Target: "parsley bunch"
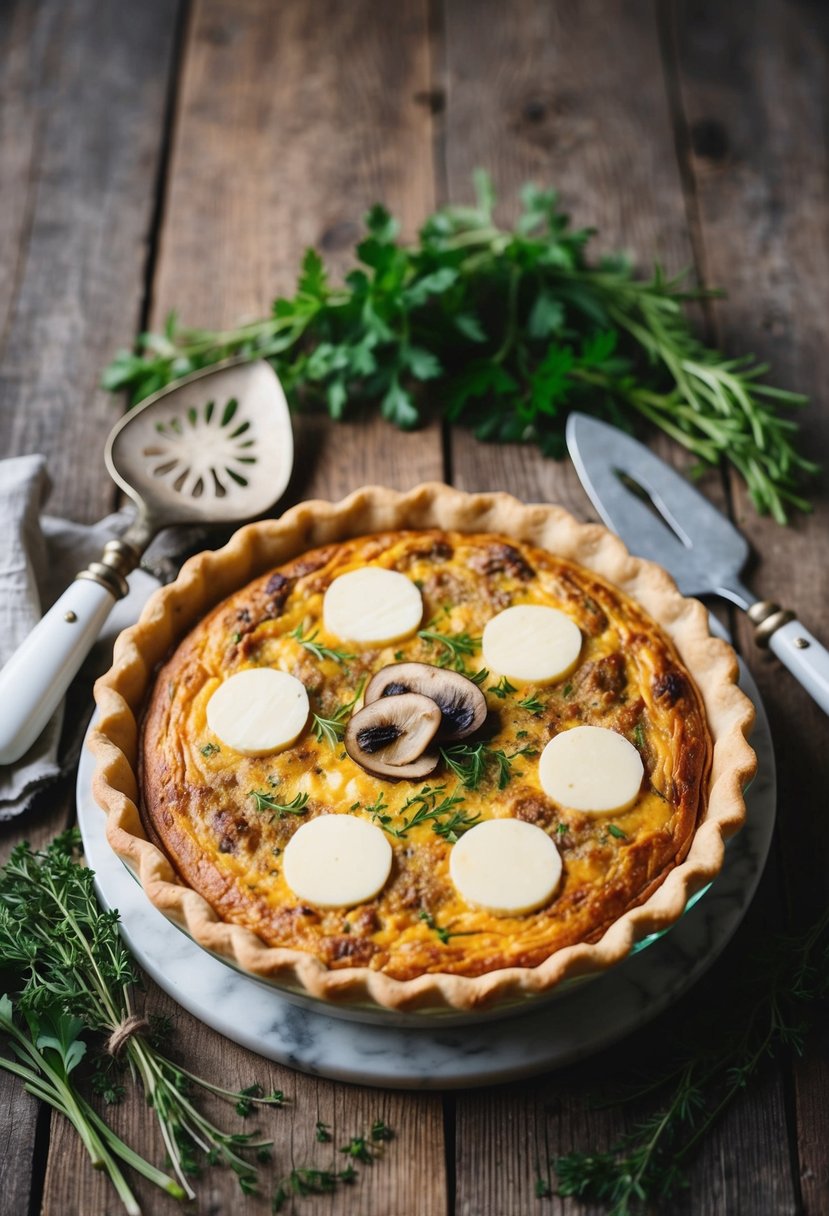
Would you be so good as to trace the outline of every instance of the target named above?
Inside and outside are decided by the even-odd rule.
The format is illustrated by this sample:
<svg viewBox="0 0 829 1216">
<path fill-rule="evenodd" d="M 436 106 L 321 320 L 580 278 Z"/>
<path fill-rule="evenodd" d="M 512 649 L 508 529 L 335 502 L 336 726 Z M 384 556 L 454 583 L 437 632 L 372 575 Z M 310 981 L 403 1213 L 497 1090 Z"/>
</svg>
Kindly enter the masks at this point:
<svg viewBox="0 0 829 1216">
<path fill-rule="evenodd" d="M 695 338 L 682 305 L 715 294 L 684 286 L 684 275 L 668 279 L 657 266 L 648 279 L 639 279 L 621 255 L 590 262 L 585 251 L 593 230 L 573 229 L 554 192 L 524 186 L 521 212 L 513 229 L 502 229 L 493 220 L 494 195 L 488 177 L 477 173 L 475 205 L 444 207 L 427 219 L 414 246 L 400 246 L 396 220 L 379 204 L 366 215 L 366 236 L 356 247 L 357 266 L 339 287 L 331 283 L 318 253 L 307 250 L 294 296 L 276 299 L 268 317 L 222 332 L 184 328 L 171 313 L 163 333 L 142 333 L 136 352 L 120 351 L 103 374 L 103 385 L 111 390 L 127 389 L 134 404 L 182 376 L 229 357 L 270 359 L 294 403 L 321 400 L 336 420 L 368 403 L 403 430 L 420 425 L 425 399 L 438 403 L 446 420 L 470 426 L 483 441 L 535 441 L 546 455 L 564 455 L 564 421 L 572 408 L 592 413 L 629 429 L 637 415 L 656 425 L 709 465 L 727 459 L 744 477 L 756 508 L 785 523 L 787 508 L 809 509 L 797 488 L 815 468 L 794 446 L 795 422 L 780 409 L 804 404 L 804 397 L 764 383 L 767 367 L 750 357 L 727 359 Z"/>
</svg>

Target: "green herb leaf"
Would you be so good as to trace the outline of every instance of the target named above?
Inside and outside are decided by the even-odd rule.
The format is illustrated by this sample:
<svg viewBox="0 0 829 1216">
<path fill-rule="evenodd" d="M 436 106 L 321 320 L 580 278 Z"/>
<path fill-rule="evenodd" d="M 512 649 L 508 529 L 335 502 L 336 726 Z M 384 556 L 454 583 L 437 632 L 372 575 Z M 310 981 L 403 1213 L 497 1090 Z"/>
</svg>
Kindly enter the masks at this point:
<svg viewBox="0 0 829 1216">
<path fill-rule="evenodd" d="M 288 814 L 300 816 L 305 814 L 309 797 L 308 793 L 298 793 L 290 802 L 280 802 L 266 791 L 249 790 L 249 794 L 255 801 L 256 810 L 263 813 L 272 812 L 271 822 L 284 818 Z"/>
</svg>

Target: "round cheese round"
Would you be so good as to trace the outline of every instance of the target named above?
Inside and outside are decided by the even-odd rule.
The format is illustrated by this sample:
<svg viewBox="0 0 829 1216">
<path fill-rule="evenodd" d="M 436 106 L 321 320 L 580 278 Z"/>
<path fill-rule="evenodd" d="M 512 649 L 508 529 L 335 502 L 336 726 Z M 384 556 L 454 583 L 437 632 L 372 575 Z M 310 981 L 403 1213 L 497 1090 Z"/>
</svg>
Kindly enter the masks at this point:
<svg viewBox="0 0 829 1216">
<path fill-rule="evenodd" d="M 601 727 L 583 725 L 564 731 L 553 738 L 545 747 L 539 760 L 539 777 L 544 791 L 561 807 L 589 813 L 606 813 L 627 810 L 635 801 L 640 791 L 644 770 L 639 752 L 625 737 L 615 731 Z"/>
<path fill-rule="evenodd" d="M 322 908 L 350 907 L 371 900 L 382 888 L 388 879 L 392 862 L 392 849 L 384 833 L 372 824 L 349 814 L 326 814 L 302 824 L 292 836 L 284 851 L 284 873 L 287 884 L 299 899 Z"/>
<path fill-rule="evenodd" d="M 326 630 L 344 641 L 367 644 L 386 644 L 410 637 L 419 627 L 423 614 L 422 596 L 417 586 L 403 574 L 378 567 L 366 567 L 345 573 L 330 584 L 324 596 L 323 615 Z"/>
<path fill-rule="evenodd" d="M 484 666 L 509 679 L 521 683 L 548 684 L 563 677 L 571 671 L 579 658 L 582 646 L 581 630 L 565 612 L 544 605 L 520 604 L 505 609 L 491 618 L 485 626 L 482 638 Z"/>
<path fill-rule="evenodd" d="M 518 915 L 534 911 L 548 902 L 557 889 L 561 878 L 562 864 L 558 850 L 549 836 L 537 826 L 519 819 L 501 818 L 481 822 L 467 831 L 453 847 L 449 864 L 451 878 L 459 894 L 469 903 L 498 915 Z"/>
<path fill-rule="evenodd" d="M 286 672 L 267 667 L 259 667 L 238 671 L 220 684 L 207 703 L 206 714 L 208 727 L 226 746 L 245 755 L 260 756 L 284 749 L 294 743 L 305 726 L 309 713 L 308 695 L 302 682 Z"/>
</svg>

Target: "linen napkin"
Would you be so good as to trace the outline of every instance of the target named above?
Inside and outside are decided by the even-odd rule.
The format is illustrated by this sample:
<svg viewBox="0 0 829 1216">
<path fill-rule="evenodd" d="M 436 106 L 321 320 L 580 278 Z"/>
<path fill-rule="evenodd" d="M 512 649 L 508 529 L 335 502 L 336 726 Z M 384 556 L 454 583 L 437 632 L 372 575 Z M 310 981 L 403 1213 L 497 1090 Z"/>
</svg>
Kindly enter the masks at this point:
<svg viewBox="0 0 829 1216">
<path fill-rule="evenodd" d="M 40 515 L 50 488 L 45 458 L 37 454 L 0 460 L 0 626 L 0 667 L 4 664 L 42 615 L 90 560 L 100 557 L 105 541 L 121 534 L 132 518 L 130 510 L 120 511 L 91 526 Z M 135 621 L 157 581 L 141 569 L 129 576 L 130 594 L 115 605 L 98 642 L 74 683 L 81 695 L 74 699 L 84 708 L 68 726 L 61 741 L 63 709 L 59 709 L 26 755 L 14 764 L 0 767 L 0 822 L 10 819 L 25 811 L 36 794 L 50 782 L 70 770 L 77 759 L 89 716 L 92 712 L 91 683 L 110 663 L 114 639 L 121 630 Z"/>
</svg>

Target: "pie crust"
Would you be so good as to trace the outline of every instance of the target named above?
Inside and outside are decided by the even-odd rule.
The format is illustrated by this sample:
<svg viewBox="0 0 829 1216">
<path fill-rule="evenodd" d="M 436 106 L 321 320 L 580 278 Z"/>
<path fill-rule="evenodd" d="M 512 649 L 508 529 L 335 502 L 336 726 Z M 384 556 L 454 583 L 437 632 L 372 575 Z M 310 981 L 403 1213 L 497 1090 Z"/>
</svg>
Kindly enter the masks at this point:
<svg viewBox="0 0 829 1216">
<path fill-rule="evenodd" d="M 138 623 L 117 639 L 113 667 L 95 686 L 100 718 L 89 740 L 97 762 L 92 786 L 97 800 L 108 814 L 107 834 L 113 849 L 137 875 L 151 901 L 200 945 L 248 973 L 320 999 L 405 1011 L 472 1011 L 515 1001 L 555 988 L 561 981 L 604 969 L 628 954 L 635 941 L 678 920 L 691 896 L 719 872 L 725 839 L 740 827 L 746 813 L 742 790 L 755 771 L 755 758 L 746 740 L 753 721 L 753 706 L 736 686 L 737 664 L 732 648 L 709 634 L 706 610 L 698 602 L 683 598 L 662 568 L 630 556 L 618 539 L 601 526 L 580 524 L 560 507 L 524 504 L 505 494 L 465 494 L 440 484 L 426 484 L 404 494 L 368 486 L 336 504 L 318 501 L 300 504 L 278 519 L 242 528 L 221 551 L 203 553 L 187 562 L 175 583 L 154 593 Z M 713 746 L 707 797 L 696 830 L 679 852 L 686 854 L 642 901 L 612 921 L 598 939 L 567 945 L 531 966 L 505 966 L 476 975 L 432 971 L 402 980 L 370 966 L 329 965 L 306 950 L 269 945 L 250 928 L 223 920 L 202 895 L 182 882 L 167 856 L 150 837 L 139 813 L 140 720 L 160 665 L 188 633 L 215 606 L 262 575 L 314 548 L 373 533 L 424 529 L 498 534 L 542 548 L 601 576 L 642 607 L 672 641 L 701 698 Z"/>
</svg>

